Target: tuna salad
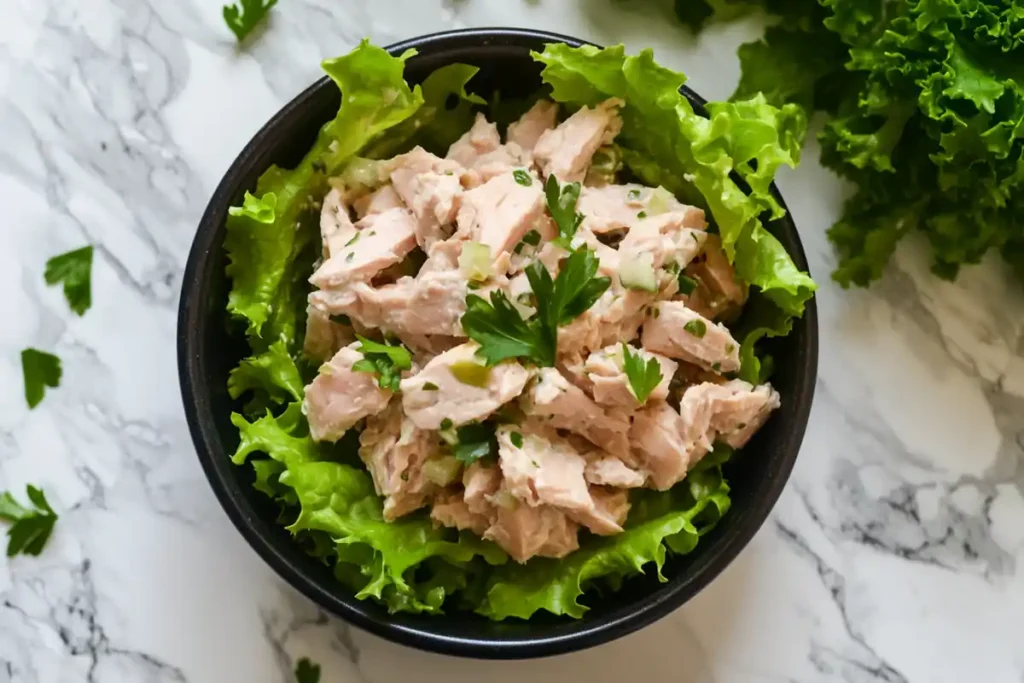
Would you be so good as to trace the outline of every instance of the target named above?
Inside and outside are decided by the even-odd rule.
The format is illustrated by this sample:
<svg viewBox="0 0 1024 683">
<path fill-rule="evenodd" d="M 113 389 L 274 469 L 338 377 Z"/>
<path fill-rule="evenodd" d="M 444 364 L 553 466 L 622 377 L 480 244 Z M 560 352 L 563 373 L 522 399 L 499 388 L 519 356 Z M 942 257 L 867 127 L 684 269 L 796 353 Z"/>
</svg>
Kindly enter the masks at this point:
<svg viewBox="0 0 1024 683">
<path fill-rule="evenodd" d="M 230 374 L 229 392 L 244 403 L 232 419 L 242 435 L 235 462 L 252 464 L 255 486 L 278 502 L 282 520 L 312 555 L 333 566 L 340 582 L 395 611 L 432 612 L 463 607 L 496 619 L 529 616 L 539 609 L 576 618 L 586 609 L 583 593 L 597 581 L 613 586 L 651 562 L 659 573 L 667 553 L 687 553 L 730 507 L 723 465 L 751 440 L 782 402 L 754 345 L 763 337 L 783 335 L 814 289 L 756 217 L 763 212 L 782 214 L 766 187 L 776 166 L 788 162 L 785 129 L 794 113 L 756 101 L 709 107 L 719 139 L 678 93 L 682 77 L 655 64 L 648 53 L 626 58 L 621 51 L 551 45 L 540 55 L 548 91 L 521 102 L 486 101 L 466 90 L 476 68 L 457 64 L 439 70 L 414 89 L 400 79 L 405 60 L 365 43 L 351 54 L 323 64 L 343 93 L 343 105 L 296 170 L 271 169 L 228 219 L 229 311 L 244 322 L 253 354 Z M 577 54 L 620 61 L 621 85 L 589 73 Z M 766 144 L 747 158 L 734 142 L 753 121 Z M 728 164 L 750 183 L 744 195 L 728 176 Z M 773 312 L 748 325 L 750 307 Z"/>
</svg>

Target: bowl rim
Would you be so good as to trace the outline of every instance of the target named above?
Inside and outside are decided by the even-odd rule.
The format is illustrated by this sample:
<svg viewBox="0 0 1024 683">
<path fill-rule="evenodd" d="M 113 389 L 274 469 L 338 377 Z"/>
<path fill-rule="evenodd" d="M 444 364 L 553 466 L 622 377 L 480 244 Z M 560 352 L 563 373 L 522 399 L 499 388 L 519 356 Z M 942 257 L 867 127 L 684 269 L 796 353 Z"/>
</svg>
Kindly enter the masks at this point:
<svg viewBox="0 0 1024 683">
<path fill-rule="evenodd" d="M 202 340 L 197 332 L 205 303 L 196 295 L 201 283 L 199 276 L 210 273 L 215 251 L 223 247 L 214 241 L 219 216 L 223 216 L 250 166 L 268 154 L 266 140 L 275 136 L 297 112 L 309 106 L 323 87 L 335 87 L 326 75 L 298 94 L 259 129 L 228 168 L 203 213 L 184 269 L 177 321 L 177 352 L 179 381 L 188 427 L 198 458 L 213 491 L 230 520 L 258 555 L 286 582 L 320 606 L 345 621 L 392 642 L 435 653 L 482 659 L 524 659 L 563 654 L 596 646 L 637 631 L 674 611 L 704 588 L 735 559 L 767 519 L 782 492 L 795 463 L 808 422 L 817 374 L 818 329 L 815 299 L 809 300 L 801 324 L 805 326 L 807 353 L 799 359 L 797 392 L 806 398 L 798 403 L 782 458 L 748 514 L 748 524 L 735 526 L 729 534 L 717 540 L 713 552 L 706 553 L 687 581 L 671 579 L 660 590 L 622 608 L 591 620 L 578 620 L 562 633 L 510 640 L 455 637 L 380 619 L 361 609 L 353 595 L 345 599 L 330 591 L 289 561 L 256 527 L 262 522 L 252 507 L 244 505 L 229 490 L 239 487 L 237 468 L 222 450 L 208 397 L 198 390 L 204 383 L 199 370 Z M 412 47 L 422 52 L 505 43 L 514 47 L 535 47 L 541 43 L 561 42 L 575 47 L 595 43 L 560 34 L 530 29 L 508 28 L 477 28 L 433 33 L 390 44 L 385 49 L 397 55 Z M 794 245 L 788 252 L 798 267 L 809 273 L 802 243 L 788 208 L 785 218 L 792 230 Z M 684 85 L 681 92 L 701 111 L 706 101 Z M 784 209 L 784 200 L 773 182 L 770 191 Z"/>
</svg>

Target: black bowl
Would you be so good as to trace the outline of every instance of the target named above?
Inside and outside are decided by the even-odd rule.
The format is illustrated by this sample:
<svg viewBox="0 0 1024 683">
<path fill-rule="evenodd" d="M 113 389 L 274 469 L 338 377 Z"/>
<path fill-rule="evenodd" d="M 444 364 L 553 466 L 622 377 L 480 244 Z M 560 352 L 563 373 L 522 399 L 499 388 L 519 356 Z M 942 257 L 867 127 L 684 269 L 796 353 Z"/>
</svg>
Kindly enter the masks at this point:
<svg viewBox="0 0 1024 683">
<path fill-rule="evenodd" d="M 338 89 L 324 77 L 288 104 L 249 143 L 225 175 L 202 218 L 185 270 L 178 322 L 179 373 L 186 414 L 199 459 L 225 511 L 254 549 L 290 584 L 334 614 L 381 637 L 429 651 L 480 658 L 509 659 L 545 656 L 583 649 L 624 636 L 672 612 L 700 591 L 736 557 L 769 515 L 794 465 L 809 416 L 817 369 L 817 317 L 813 300 L 791 334 L 770 347 L 777 369 L 772 381 L 783 396 L 783 405 L 745 451 L 742 464 L 728 472 L 733 492 L 733 508 L 688 556 L 670 558 L 664 571 L 668 583 L 660 583 L 650 573 L 627 582 L 620 592 L 591 599 L 592 608 L 581 621 L 542 616 L 529 620 L 494 623 L 470 614 L 454 613 L 442 616 L 390 615 L 376 603 L 358 600 L 332 577 L 330 570 L 307 556 L 275 520 L 276 512 L 263 495 L 252 488 L 249 469 L 236 467 L 228 458 L 238 444 L 238 433 L 228 419 L 235 406 L 225 390 L 228 373 L 245 351 L 244 339 L 228 334 L 226 260 L 223 245 L 228 207 L 240 202 L 245 191 L 254 189 L 259 175 L 273 163 L 290 168 L 309 150 L 321 125 L 335 115 L 340 101 Z M 535 31 L 508 29 L 481 29 L 444 33 L 413 39 L 387 48 L 394 55 L 414 47 L 420 53 L 406 64 L 409 82 L 419 82 L 436 68 L 457 61 L 482 67 L 471 86 L 484 95 L 498 88 L 506 95 L 526 95 L 540 87 L 539 67 L 528 55 L 550 41 L 581 45 L 578 39 Z M 801 269 L 807 270 L 806 258 L 790 215 L 769 226 Z M 684 95 L 702 112 L 704 101 L 685 87 Z"/>
</svg>

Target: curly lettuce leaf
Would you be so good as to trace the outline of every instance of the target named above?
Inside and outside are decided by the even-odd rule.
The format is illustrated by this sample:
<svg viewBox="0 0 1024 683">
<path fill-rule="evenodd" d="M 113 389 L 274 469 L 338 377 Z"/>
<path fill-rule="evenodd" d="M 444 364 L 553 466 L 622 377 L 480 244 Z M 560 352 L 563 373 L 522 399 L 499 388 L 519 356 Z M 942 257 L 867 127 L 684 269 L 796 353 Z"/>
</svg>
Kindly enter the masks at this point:
<svg viewBox="0 0 1024 683">
<path fill-rule="evenodd" d="M 248 392 L 253 392 L 253 398 L 246 407 L 246 412 L 250 413 L 264 410 L 270 404 L 283 404 L 290 401 L 302 401 L 304 394 L 304 384 L 295 360 L 289 352 L 284 340 L 277 340 L 265 352 L 245 359 L 229 373 L 228 390 L 231 397 L 236 399 Z"/>
<path fill-rule="evenodd" d="M 581 619 L 589 608 L 580 602 L 580 597 L 597 583 L 617 587 L 626 578 L 643 573 L 652 566 L 660 581 L 666 580 L 662 574 L 668 551 L 683 555 L 693 550 L 700 536 L 710 530 L 730 506 L 729 489 L 717 466 L 708 470 L 692 472 L 683 482 L 667 492 L 639 491 L 634 493 L 630 512 L 624 532 L 615 536 L 590 538 L 579 550 L 560 560 L 536 558 L 524 565 L 510 564 L 495 569 L 486 586 L 484 597 L 476 612 L 495 620 L 513 618 L 527 619 L 540 610 Z"/>
<path fill-rule="evenodd" d="M 612 96 L 626 101 L 622 111 L 623 127 L 618 141 L 635 161 L 638 156 L 649 160 L 647 168 L 660 168 L 674 180 L 684 178 L 700 192 L 720 231 L 725 252 L 734 259 L 739 277 L 758 287 L 789 315 L 800 315 L 816 287 L 808 275 L 798 270 L 779 243 L 761 224 L 760 217 L 765 211 L 778 218 L 784 212 L 769 190 L 775 172 L 782 164 L 794 166 L 799 159 L 799 146 L 807 121 L 798 105 L 771 106 L 759 95 L 748 100 L 709 105 L 709 119 L 698 115 L 679 91 L 686 77 L 655 63 L 651 50 L 627 57 L 622 46 L 600 49 L 588 45 L 576 49 L 563 44 L 551 44 L 533 57 L 545 65 L 542 77 L 551 87 L 554 100 L 580 106 L 592 106 Z M 736 173 L 751 187 L 747 193 L 733 180 Z"/>
<path fill-rule="evenodd" d="M 260 177 L 255 192 L 247 196 L 242 206 L 229 210 L 225 247 L 230 261 L 227 271 L 232 282 L 227 311 L 246 322 L 250 343 L 256 352 L 264 351 L 274 342 L 282 339 L 290 349 L 296 348 L 305 307 L 307 273 L 318 249 L 319 204 L 327 189 L 327 178 L 370 141 L 414 114 L 424 102 L 419 88 L 411 89 L 403 79 L 404 62 L 412 53 L 397 58 L 365 41 L 348 55 L 323 62 L 324 69 L 342 90 L 344 103 L 336 117 L 322 128 L 313 147 L 294 170 L 286 170 L 274 165 Z"/>
</svg>

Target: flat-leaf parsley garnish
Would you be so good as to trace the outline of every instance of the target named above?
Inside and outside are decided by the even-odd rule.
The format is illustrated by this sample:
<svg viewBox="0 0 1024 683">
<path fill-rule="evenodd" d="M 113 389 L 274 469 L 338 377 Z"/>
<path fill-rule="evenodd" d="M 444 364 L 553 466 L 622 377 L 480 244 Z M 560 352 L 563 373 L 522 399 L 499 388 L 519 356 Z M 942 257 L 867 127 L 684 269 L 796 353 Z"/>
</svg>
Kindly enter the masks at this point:
<svg viewBox="0 0 1024 683">
<path fill-rule="evenodd" d="M 36 556 L 40 554 L 51 534 L 58 517 L 48 503 L 42 490 L 32 485 L 27 485 L 27 494 L 32 508 L 21 506 L 8 491 L 0 494 L 0 520 L 13 524 L 7 532 L 8 541 L 6 553 L 8 557 L 23 554 Z"/>
<path fill-rule="evenodd" d="M 268 14 L 269 10 L 277 4 L 277 0 L 241 0 L 236 4 L 223 6 L 223 17 L 228 26 L 237 38 L 238 42 L 242 42 Z"/>
<path fill-rule="evenodd" d="M 357 335 L 360 346 L 359 351 L 363 354 L 364 358 L 354 363 L 352 369 L 361 372 L 366 372 L 376 375 L 379 387 L 394 392 L 398 391 L 401 378 L 401 371 L 411 369 L 411 353 L 401 344 L 393 345 L 376 342 Z"/>
<path fill-rule="evenodd" d="M 25 398 L 30 409 L 36 407 L 44 397 L 46 387 L 55 388 L 59 386 L 62 372 L 60 359 L 55 355 L 32 348 L 26 348 L 21 353 Z"/>
<path fill-rule="evenodd" d="M 54 257 L 48 260 L 45 266 L 44 278 L 48 285 L 63 283 L 63 289 L 65 297 L 71 309 L 81 317 L 91 306 L 91 270 L 93 258 L 93 246 L 86 246 Z"/>
<path fill-rule="evenodd" d="M 596 276 L 599 261 L 591 250 L 583 247 L 572 252 L 554 281 L 543 264 L 536 262 L 530 264 L 525 270 L 536 300 L 537 314 L 525 321 L 516 308 L 501 291 L 492 291 L 489 302 L 474 294 L 466 295 L 467 309 L 461 320 L 464 332 L 481 346 L 477 353 L 491 366 L 511 358 L 522 358 L 542 367 L 552 367 L 555 362 L 557 342 L 557 328 L 570 322 L 591 307 L 610 285 L 610 278 Z"/>
<path fill-rule="evenodd" d="M 583 215 L 575 210 L 581 189 L 580 183 L 576 182 L 560 186 L 557 179 L 554 175 L 549 175 L 544 188 L 548 210 L 555 222 L 558 229 L 559 235 L 553 242 L 569 250 L 571 242 L 583 220 Z"/>
</svg>

